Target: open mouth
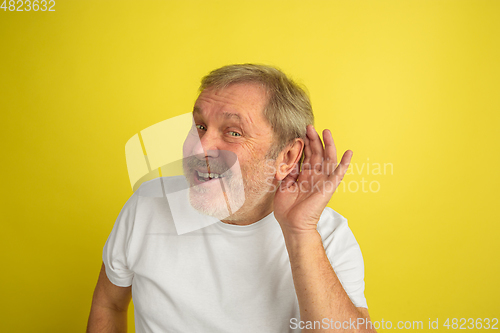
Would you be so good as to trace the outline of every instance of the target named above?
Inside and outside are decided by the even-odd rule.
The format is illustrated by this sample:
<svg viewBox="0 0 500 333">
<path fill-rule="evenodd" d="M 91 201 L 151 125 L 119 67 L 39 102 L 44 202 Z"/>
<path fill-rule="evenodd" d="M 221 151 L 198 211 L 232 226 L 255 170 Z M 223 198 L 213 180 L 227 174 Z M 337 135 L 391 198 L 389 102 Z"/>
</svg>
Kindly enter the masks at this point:
<svg viewBox="0 0 500 333">
<path fill-rule="evenodd" d="M 224 176 L 220 175 L 222 174 L 212 173 L 203 173 L 195 170 L 195 177 L 201 182 L 205 182 L 215 179 L 223 178 Z"/>
</svg>

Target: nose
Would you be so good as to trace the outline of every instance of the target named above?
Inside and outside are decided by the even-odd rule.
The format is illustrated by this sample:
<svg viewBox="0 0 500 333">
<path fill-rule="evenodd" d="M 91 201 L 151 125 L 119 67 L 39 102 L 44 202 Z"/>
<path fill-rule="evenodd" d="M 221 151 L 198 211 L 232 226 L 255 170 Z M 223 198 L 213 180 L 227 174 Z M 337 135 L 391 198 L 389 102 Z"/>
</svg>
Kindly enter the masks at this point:
<svg viewBox="0 0 500 333">
<path fill-rule="evenodd" d="M 210 129 L 199 135 L 199 141 L 195 145 L 193 152 L 198 158 L 205 158 L 203 159 L 210 158 L 215 158 L 219 157 L 219 139 L 217 134 L 215 130 L 211 131 Z"/>
</svg>

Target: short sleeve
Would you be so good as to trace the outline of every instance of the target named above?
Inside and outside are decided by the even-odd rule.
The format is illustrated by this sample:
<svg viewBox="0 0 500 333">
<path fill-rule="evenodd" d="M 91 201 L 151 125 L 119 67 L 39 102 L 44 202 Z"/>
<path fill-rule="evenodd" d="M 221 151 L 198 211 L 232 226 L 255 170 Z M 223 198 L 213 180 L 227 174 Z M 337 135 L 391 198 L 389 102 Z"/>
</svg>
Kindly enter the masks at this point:
<svg viewBox="0 0 500 333">
<path fill-rule="evenodd" d="M 368 308 L 364 292 L 365 287 L 364 276 L 364 263 L 361 250 L 352 232 L 348 226 L 347 220 L 338 213 L 327 207 L 323 213 L 318 224 L 318 231 L 322 238 L 325 251 L 336 274 L 348 296 L 356 307 Z"/>
<path fill-rule="evenodd" d="M 134 193 L 129 199 L 123 207 L 105 244 L 103 250 L 103 261 L 108 279 L 114 284 L 121 287 L 131 286 L 134 274 L 129 268 L 127 261 L 127 257 L 130 239 L 132 235 L 137 207 L 138 199 L 138 194 Z"/>
</svg>

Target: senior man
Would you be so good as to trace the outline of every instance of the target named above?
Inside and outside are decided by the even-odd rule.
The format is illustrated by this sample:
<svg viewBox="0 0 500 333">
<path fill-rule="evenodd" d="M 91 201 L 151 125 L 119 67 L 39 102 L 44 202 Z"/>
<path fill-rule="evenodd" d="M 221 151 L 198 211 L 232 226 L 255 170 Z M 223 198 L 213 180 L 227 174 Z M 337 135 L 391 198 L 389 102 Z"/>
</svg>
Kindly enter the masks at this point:
<svg viewBox="0 0 500 333">
<path fill-rule="evenodd" d="M 193 127 L 184 144 L 184 176 L 160 178 L 144 183 L 125 204 L 104 247 L 103 263 L 93 298 L 87 332 L 126 332 L 127 310 L 131 297 L 134 301 L 136 332 L 286 332 L 371 331 L 364 291 L 364 267 L 360 249 L 344 218 L 326 206 L 346 172 L 352 156 L 352 151 L 346 151 L 339 164 L 333 139 L 329 130 L 322 131 L 323 143 L 313 126 L 313 115 L 308 96 L 302 89 L 279 70 L 269 66 L 246 64 L 226 66 L 213 71 L 203 79 L 193 111 Z M 194 218 L 210 217 L 217 222 L 184 234 L 176 233 L 175 223 Z M 160 180 L 164 189 L 189 188 L 187 196 L 160 198 L 148 195 Z"/>
</svg>

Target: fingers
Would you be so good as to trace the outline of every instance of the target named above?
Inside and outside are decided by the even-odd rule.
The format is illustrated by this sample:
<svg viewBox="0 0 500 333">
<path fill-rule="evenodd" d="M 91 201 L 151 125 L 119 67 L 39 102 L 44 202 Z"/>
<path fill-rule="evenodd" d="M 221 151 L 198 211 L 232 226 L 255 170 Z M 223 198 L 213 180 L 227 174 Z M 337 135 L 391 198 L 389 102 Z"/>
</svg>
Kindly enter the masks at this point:
<svg viewBox="0 0 500 333">
<path fill-rule="evenodd" d="M 308 169 L 314 168 L 320 170 L 323 162 L 324 150 L 322 142 L 318 134 L 312 125 L 307 126 L 307 136 L 309 149 L 308 153 L 310 154 L 305 158 L 310 157 L 308 158 L 309 168 L 304 162 L 304 168 Z M 306 145 L 307 148 L 307 142 Z"/>
<path fill-rule="evenodd" d="M 343 155 L 339 164 L 337 166 L 337 150 L 330 130 L 326 129 L 323 132 L 324 147 L 321 139 L 312 125 L 308 125 L 307 128 L 307 135 L 305 141 L 304 154 L 303 169 L 306 170 L 314 168 L 315 170 L 324 172 L 326 174 L 338 178 L 338 185 L 344 176 L 350 163 L 353 153 L 351 150 L 347 150 Z"/>
<path fill-rule="evenodd" d="M 325 172 L 328 176 L 329 175 L 333 172 L 337 166 L 337 153 L 336 149 L 332 135 L 330 131 L 326 129 L 326 130 L 323 131 L 323 140 L 325 145 L 324 156 L 324 167 L 326 168 Z"/>
<path fill-rule="evenodd" d="M 343 155 L 341 160 L 335 171 L 332 175 L 335 178 L 337 185 L 340 183 L 348 169 L 353 153 L 351 150 L 347 150 Z"/>
<path fill-rule="evenodd" d="M 304 159 L 302 163 L 303 166 L 310 166 L 310 158 L 312 154 L 312 152 L 310 146 L 310 140 L 309 140 L 306 135 L 305 139 L 304 152 Z"/>
</svg>

